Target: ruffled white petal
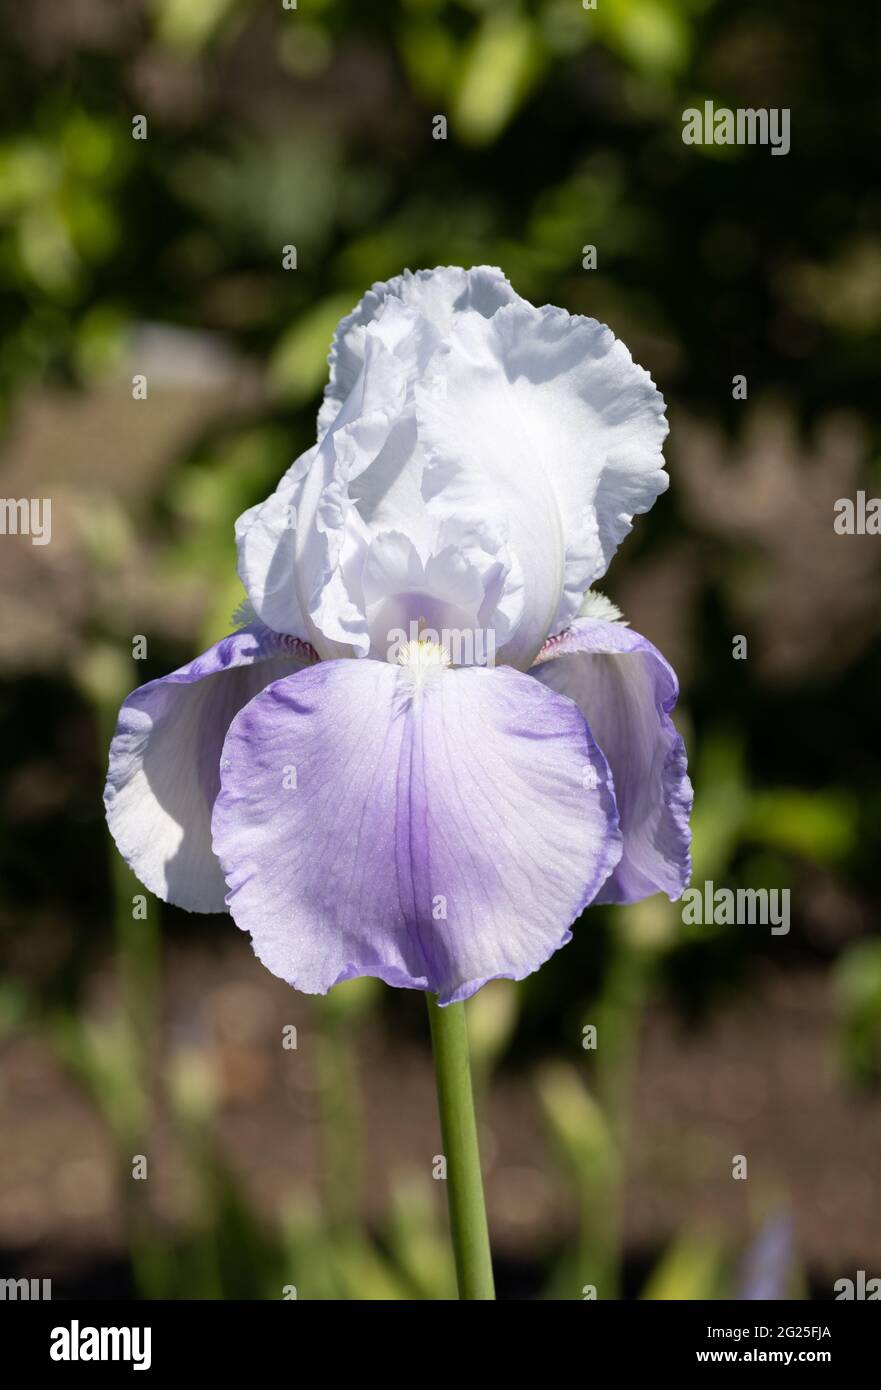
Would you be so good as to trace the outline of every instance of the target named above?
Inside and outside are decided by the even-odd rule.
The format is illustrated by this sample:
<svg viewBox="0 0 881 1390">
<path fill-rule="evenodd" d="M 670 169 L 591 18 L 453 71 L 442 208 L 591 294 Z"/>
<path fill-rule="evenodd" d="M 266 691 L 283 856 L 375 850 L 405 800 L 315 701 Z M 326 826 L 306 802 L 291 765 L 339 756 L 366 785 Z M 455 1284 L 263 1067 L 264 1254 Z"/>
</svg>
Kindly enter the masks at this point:
<svg viewBox="0 0 881 1390">
<path fill-rule="evenodd" d="M 347 577 L 363 548 L 364 527 L 348 495 L 349 479 L 358 477 L 380 456 L 404 407 L 407 390 L 406 365 L 386 346 L 378 329 L 369 335 L 364 368 L 333 426 L 321 443 L 295 463 L 270 499 L 240 517 L 236 527 L 240 576 L 259 619 L 275 630 L 303 638 L 325 659 L 354 650 L 365 654 L 369 644 L 364 616 L 350 592 Z"/>
<path fill-rule="evenodd" d="M 381 597 L 397 620 L 423 617 L 425 604 L 472 629 L 472 645 L 525 670 L 547 638 L 570 623 L 592 581 L 602 574 L 636 513 L 647 510 L 667 483 L 660 447 L 666 432 L 663 401 L 650 379 L 605 326 L 550 307 L 536 309 L 517 296 L 498 270 L 451 268 L 405 276 L 373 289 L 337 331 L 320 443 L 291 469 L 272 498 L 240 519 L 237 529 L 240 574 L 261 621 L 309 641 L 323 658 L 376 652 Z M 388 568 L 381 554 L 388 534 L 406 535 L 420 563 Z M 379 575 L 386 574 L 384 593 L 376 595 Z"/>
<path fill-rule="evenodd" d="M 521 624 L 503 654 L 516 667 L 530 663 L 549 634 L 561 630 L 576 612 L 586 589 L 607 567 L 634 514 L 646 511 L 667 485 L 661 447 L 667 431 L 663 400 L 646 372 L 634 364 L 628 351 L 603 324 L 550 307 L 536 309 L 522 301 L 500 308 L 489 320 L 472 312 L 459 315 L 417 393 L 418 434 L 427 459 L 424 490 L 435 510 L 449 515 L 479 512 L 505 520 L 510 546 L 522 568 L 526 600 Z"/>
<path fill-rule="evenodd" d="M 416 310 L 431 328 L 426 348 L 436 346 L 447 334 L 457 313 L 469 308 L 489 318 L 502 305 L 519 299 L 503 272 L 496 267 L 480 266 L 465 270 L 459 267 L 439 267 L 433 270 L 407 271 L 387 282 L 376 282 L 351 313 L 340 322 L 335 334 L 329 358 L 330 376 L 318 420 L 319 438 L 328 429 L 353 387 L 363 364 L 366 326 L 383 315 L 390 300 L 397 299 Z"/>
</svg>

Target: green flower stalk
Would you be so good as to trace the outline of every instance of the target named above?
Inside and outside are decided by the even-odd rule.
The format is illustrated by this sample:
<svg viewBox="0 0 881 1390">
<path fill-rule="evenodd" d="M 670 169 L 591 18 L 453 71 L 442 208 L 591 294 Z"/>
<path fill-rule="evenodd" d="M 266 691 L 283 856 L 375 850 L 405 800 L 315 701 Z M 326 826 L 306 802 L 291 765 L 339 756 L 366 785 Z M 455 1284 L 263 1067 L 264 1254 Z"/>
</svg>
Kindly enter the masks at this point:
<svg viewBox="0 0 881 1390">
<path fill-rule="evenodd" d="M 495 1294 L 472 1087 L 465 1006 L 462 1002 L 440 1007 L 433 995 L 427 995 L 433 1049 L 441 1131 L 447 1172 L 449 1216 L 459 1295 L 462 1300 L 494 1300 Z"/>
</svg>

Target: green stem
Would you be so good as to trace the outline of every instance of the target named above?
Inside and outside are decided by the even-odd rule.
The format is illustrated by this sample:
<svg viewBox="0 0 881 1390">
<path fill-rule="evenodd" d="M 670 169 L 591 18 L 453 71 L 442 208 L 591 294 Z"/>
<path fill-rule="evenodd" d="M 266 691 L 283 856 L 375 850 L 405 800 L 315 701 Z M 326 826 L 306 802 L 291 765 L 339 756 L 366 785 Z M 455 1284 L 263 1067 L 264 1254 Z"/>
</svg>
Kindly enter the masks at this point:
<svg viewBox="0 0 881 1390">
<path fill-rule="evenodd" d="M 471 1078 L 465 1008 L 462 1002 L 440 1007 L 433 996 L 427 994 L 442 1139 L 446 1163 L 449 1215 L 459 1295 L 462 1300 L 491 1300 L 495 1297 Z"/>
</svg>

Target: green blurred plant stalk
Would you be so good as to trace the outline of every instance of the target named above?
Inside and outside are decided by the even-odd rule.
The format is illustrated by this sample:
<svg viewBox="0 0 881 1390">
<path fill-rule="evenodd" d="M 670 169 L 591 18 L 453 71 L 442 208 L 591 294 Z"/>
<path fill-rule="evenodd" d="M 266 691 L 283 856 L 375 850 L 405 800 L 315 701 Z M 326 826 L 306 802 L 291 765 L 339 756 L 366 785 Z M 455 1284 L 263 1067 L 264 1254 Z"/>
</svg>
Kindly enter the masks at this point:
<svg viewBox="0 0 881 1390">
<path fill-rule="evenodd" d="M 360 982 L 355 982 L 355 995 L 348 1004 L 328 996 L 316 1000 L 315 1011 L 319 1025 L 315 1039 L 318 1091 L 321 1107 L 321 1140 L 323 1152 L 323 1204 L 328 1227 L 341 1242 L 358 1242 L 361 1238 L 360 1219 L 361 1171 L 361 1125 L 359 1085 L 353 1034 L 362 1010 L 369 1001 L 372 991 L 368 990 L 364 999 L 358 989 Z"/>
<path fill-rule="evenodd" d="M 495 1295 L 471 1076 L 465 1006 L 461 1002 L 440 1007 L 434 996 L 427 994 L 442 1139 L 446 1161 L 448 1201 L 451 1234 L 460 1300 L 493 1300 Z"/>
<path fill-rule="evenodd" d="M 117 1011 L 105 1038 L 100 1030 L 90 1046 L 76 1035 L 77 1029 L 67 1027 L 68 1047 L 93 1090 L 96 1101 L 104 1111 L 113 1136 L 118 1187 L 136 1286 L 145 1297 L 161 1297 L 166 1287 L 165 1257 L 161 1240 L 156 1237 L 146 1198 L 146 1184 L 133 1179 L 132 1164 L 135 1154 L 147 1155 L 151 1108 L 151 1076 L 155 1058 L 159 960 L 159 935 L 156 903 L 150 903 L 143 918 L 134 917 L 134 896 L 144 893 L 141 885 L 121 858 L 113 852 L 111 861 L 115 957 L 119 990 Z M 81 685 L 92 701 L 101 757 L 106 757 L 121 701 L 137 681 L 130 659 L 121 656 L 115 646 L 97 641 L 80 673 Z M 95 1047 L 107 1054 L 102 1057 L 95 1053 Z"/>
</svg>

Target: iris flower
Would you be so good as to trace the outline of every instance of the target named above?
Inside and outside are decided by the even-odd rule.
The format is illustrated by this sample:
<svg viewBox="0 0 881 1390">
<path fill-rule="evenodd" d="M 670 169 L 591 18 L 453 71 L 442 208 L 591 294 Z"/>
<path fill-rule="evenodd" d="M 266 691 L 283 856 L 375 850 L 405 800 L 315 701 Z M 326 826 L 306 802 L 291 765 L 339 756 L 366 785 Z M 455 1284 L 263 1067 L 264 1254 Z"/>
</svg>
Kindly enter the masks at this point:
<svg viewBox="0 0 881 1390">
<path fill-rule="evenodd" d="M 315 445 L 293 464 L 270 497 L 241 516 L 235 530 L 247 608 L 241 627 L 174 673 L 140 687 L 124 701 L 112 747 L 105 800 L 109 826 L 123 856 L 154 895 L 195 912 L 229 911 L 266 967 L 298 989 L 315 994 L 362 974 L 437 995 L 441 1006 L 463 1000 L 493 978 L 523 979 L 570 939 L 572 923 L 589 903 L 631 903 L 659 891 L 678 899 L 688 881 L 690 788 L 683 744 L 671 721 L 678 681 L 664 658 L 594 588 L 632 524 L 668 485 L 661 451 L 667 428 L 662 396 L 607 326 L 520 298 L 499 270 L 480 267 L 410 273 L 373 287 L 336 331 Z"/>
</svg>

